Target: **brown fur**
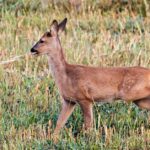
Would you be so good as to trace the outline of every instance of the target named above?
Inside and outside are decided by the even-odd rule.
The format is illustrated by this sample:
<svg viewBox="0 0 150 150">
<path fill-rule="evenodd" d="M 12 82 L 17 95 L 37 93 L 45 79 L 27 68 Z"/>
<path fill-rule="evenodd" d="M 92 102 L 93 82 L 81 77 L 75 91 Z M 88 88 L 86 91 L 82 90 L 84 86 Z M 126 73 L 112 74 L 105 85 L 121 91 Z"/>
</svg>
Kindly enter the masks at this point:
<svg viewBox="0 0 150 150">
<path fill-rule="evenodd" d="M 60 94 L 62 97 L 62 109 L 57 122 L 56 128 L 54 132 L 56 134 L 58 134 L 60 130 L 64 125 L 68 118 L 71 114 L 77 102 L 81 106 L 84 116 L 85 127 L 88 128 L 92 127 L 93 120 L 92 107 L 94 102 L 112 102 L 116 100 L 121 99 L 127 101 L 133 101 L 137 105 L 142 108 L 150 109 L 150 70 L 145 68 L 139 67 L 124 67 L 114 68 L 116 67 L 109 68 L 91 67 L 87 66 L 77 65 L 68 64 L 65 59 L 61 45 L 59 39 L 58 33 L 64 30 L 67 21 L 65 18 L 59 25 L 55 19 L 51 26 L 50 31 L 44 34 L 40 40 L 30 51 L 39 54 L 48 54 L 49 65 L 51 69 L 52 74 L 58 87 Z"/>
</svg>

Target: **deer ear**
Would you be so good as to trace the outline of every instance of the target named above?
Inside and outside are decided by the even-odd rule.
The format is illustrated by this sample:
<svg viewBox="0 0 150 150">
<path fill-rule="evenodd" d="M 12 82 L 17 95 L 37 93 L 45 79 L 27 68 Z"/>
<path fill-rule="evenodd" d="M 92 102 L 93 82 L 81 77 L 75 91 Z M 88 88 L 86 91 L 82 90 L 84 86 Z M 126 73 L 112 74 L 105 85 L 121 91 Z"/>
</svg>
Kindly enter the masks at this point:
<svg viewBox="0 0 150 150">
<path fill-rule="evenodd" d="M 51 23 L 50 29 L 52 36 L 56 36 L 58 32 L 58 28 L 59 29 L 57 20 L 53 20 L 52 25 Z"/>
<path fill-rule="evenodd" d="M 58 30 L 60 34 L 63 30 L 64 32 L 65 26 L 66 28 L 67 19 L 66 17 L 60 24 L 59 22 L 58 29 Z"/>
</svg>

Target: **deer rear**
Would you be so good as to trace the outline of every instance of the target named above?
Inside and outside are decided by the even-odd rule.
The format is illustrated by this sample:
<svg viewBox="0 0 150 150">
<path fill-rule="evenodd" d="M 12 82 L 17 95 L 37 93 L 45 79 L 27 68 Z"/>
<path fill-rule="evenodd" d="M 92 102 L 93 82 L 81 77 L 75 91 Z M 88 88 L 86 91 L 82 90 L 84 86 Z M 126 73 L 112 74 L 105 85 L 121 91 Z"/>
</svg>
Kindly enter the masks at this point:
<svg viewBox="0 0 150 150">
<path fill-rule="evenodd" d="M 33 46 L 31 50 L 32 54 L 37 55 L 46 54 L 48 57 L 49 66 L 54 79 L 58 88 L 60 94 L 62 98 L 62 109 L 58 119 L 54 134 L 57 135 L 66 122 L 69 117 L 73 111 L 77 103 L 79 104 L 83 112 L 84 118 L 85 128 L 88 129 L 92 127 L 93 121 L 93 116 L 92 107 L 94 102 L 112 102 L 120 99 L 127 102 L 132 101 L 137 105 L 142 108 L 150 109 L 150 70 L 146 68 L 140 67 L 109 67 L 111 68 L 103 67 L 94 67 L 79 65 L 70 64 L 66 61 L 61 44 L 59 39 L 59 35 L 65 28 L 67 21 L 66 17 L 59 25 L 55 19 L 52 23 L 50 27 L 50 31 L 46 32 L 37 43 Z"/>
</svg>

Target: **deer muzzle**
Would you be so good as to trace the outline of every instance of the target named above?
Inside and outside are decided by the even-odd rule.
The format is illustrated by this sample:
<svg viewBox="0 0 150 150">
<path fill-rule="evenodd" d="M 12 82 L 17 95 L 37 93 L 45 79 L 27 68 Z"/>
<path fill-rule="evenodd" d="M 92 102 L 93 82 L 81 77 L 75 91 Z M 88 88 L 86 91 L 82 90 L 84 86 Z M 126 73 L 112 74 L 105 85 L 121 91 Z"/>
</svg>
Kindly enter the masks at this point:
<svg viewBox="0 0 150 150">
<path fill-rule="evenodd" d="M 32 54 L 38 54 L 38 51 L 36 49 L 32 48 L 30 49 L 32 50 L 30 50 Z"/>
</svg>

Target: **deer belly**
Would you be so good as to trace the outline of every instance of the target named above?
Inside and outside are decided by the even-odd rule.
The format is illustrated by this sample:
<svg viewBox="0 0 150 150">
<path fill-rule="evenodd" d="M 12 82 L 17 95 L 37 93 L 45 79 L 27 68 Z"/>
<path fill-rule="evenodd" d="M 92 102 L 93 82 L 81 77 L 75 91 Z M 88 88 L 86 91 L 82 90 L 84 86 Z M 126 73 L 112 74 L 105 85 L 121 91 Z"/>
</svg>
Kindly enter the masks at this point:
<svg viewBox="0 0 150 150">
<path fill-rule="evenodd" d="M 83 92 L 86 98 L 92 100 L 92 101 L 101 102 L 112 102 L 119 97 L 117 96 L 118 90 L 116 88 L 112 89 L 114 88 L 110 88 L 106 87 L 108 88 L 85 88 Z"/>
</svg>

